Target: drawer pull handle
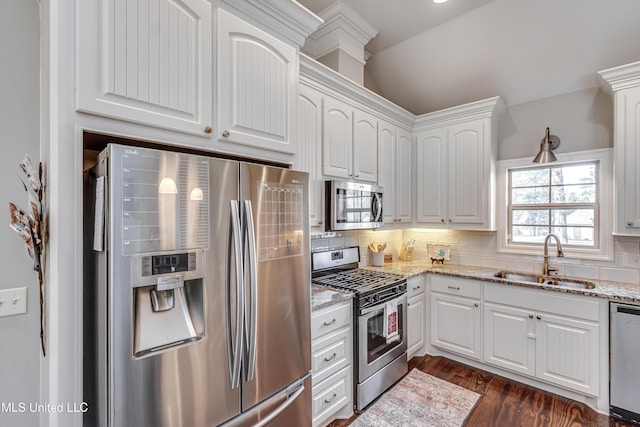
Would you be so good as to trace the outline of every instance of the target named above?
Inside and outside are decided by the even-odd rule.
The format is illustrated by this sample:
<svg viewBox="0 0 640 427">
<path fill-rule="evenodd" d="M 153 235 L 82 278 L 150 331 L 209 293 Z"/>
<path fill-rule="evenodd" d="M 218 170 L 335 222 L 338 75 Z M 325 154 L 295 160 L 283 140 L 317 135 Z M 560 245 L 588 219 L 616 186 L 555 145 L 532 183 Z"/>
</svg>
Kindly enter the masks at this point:
<svg viewBox="0 0 640 427">
<path fill-rule="evenodd" d="M 335 393 L 333 393 L 332 397 L 328 399 L 324 399 L 324 403 L 328 404 L 332 402 L 337 396 L 337 394 Z"/>
<path fill-rule="evenodd" d="M 332 355 L 333 356 L 328 357 L 324 357 L 324 361 L 326 362 L 330 362 L 331 361 L 337 357 L 337 353 L 334 352 Z"/>
<path fill-rule="evenodd" d="M 415 286 L 417 287 L 413 287 L 413 290 L 419 290 L 420 288 L 420 286 Z"/>
<path fill-rule="evenodd" d="M 323 322 L 324 327 L 325 326 L 329 326 L 335 323 L 336 323 L 336 319 L 335 318 L 333 319 L 329 322 Z"/>
<path fill-rule="evenodd" d="M 448 288 L 451 289 L 456 290 L 460 290 L 460 287 L 459 287 L 448 285 Z"/>
</svg>

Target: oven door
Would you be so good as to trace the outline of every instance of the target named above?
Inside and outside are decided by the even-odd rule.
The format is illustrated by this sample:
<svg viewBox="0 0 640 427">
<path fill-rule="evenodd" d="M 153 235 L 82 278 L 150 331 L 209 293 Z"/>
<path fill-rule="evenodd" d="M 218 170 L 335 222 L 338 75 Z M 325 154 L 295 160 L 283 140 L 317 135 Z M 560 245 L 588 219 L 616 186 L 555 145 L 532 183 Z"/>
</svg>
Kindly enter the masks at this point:
<svg viewBox="0 0 640 427">
<path fill-rule="evenodd" d="M 406 294 L 405 292 L 398 300 L 397 308 L 398 312 L 398 324 L 399 340 L 388 343 L 386 339 L 383 335 L 384 323 L 385 302 L 363 310 L 358 317 L 358 328 L 357 332 L 358 348 L 358 382 L 361 383 L 366 379 L 407 351 L 406 333 L 407 329 Z"/>
</svg>

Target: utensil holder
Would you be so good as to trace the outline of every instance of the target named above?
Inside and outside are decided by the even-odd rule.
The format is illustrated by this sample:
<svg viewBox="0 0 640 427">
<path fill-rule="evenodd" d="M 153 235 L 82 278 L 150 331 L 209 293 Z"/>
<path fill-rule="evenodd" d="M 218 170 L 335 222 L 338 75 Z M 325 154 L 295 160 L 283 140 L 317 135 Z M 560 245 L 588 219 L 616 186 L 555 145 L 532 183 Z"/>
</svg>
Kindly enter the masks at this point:
<svg viewBox="0 0 640 427">
<path fill-rule="evenodd" d="M 373 252 L 372 251 L 371 256 L 372 265 L 380 267 L 384 265 L 384 253 L 382 252 Z"/>
</svg>

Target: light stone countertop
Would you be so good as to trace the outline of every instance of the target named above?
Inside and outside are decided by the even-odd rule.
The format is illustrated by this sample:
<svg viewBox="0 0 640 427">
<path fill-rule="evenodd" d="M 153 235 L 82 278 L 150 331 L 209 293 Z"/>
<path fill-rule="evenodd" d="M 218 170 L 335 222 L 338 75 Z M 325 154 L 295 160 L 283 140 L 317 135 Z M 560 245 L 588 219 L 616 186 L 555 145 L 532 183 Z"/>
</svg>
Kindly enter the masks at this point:
<svg viewBox="0 0 640 427">
<path fill-rule="evenodd" d="M 340 290 L 312 283 L 311 286 L 311 310 L 312 312 L 353 298 L 353 293 L 346 290 Z"/>
<path fill-rule="evenodd" d="M 432 264 L 430 260 L 416 260 L 412 261 L 396 261 L 389 263 L 385 263 L 383 267 L 366 266 L 361 268 L 403 275 L 407 278 L 425 273 L 464 278 L 509 285 L 580 295 L 592 296 L 611 300 L 635 303 L 640 303 L 640 284 L 627 283 L 593 280 L 589 280 L 597 286 L 593 289 L 571 288 L 549 285 L 545 285 L 497 278 L 493 275 L 503 269 L 449 264 Z M 525 274 L 535 274 L 531 272 L 521 272 Z M 580 280 L 588 280 L 580 278 L 570 278 Z M 565 276 L 558 276 L 559 280 Z"/>
</svg>

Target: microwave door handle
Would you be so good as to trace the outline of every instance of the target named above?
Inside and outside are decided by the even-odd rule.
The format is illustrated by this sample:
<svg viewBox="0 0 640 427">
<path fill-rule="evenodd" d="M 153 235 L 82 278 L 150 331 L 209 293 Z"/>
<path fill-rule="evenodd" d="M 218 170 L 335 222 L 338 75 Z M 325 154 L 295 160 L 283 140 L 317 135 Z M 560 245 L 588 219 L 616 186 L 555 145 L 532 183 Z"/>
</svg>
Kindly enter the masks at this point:
<svg viewBox="0 0 640 427">
<path fill-rule="evenodd" d="M 246 381 L 252 381 L 255 373 L 256 344 L 257 340 L 257 329 L 256 325 L 257 319 L 257 289 L 256 256 L 255 231 L 251 201 L 245 199 L 244 204 L 244 224 L 243 229 L 246 259 L 245 259 L 248 264 L 249 272 L 247 279 L 249 289 L 248 310 L 245 310 L 245 314 L 248 318 L 245 321 L 245 336 L 246 354 L 245 375 Z"/>
<path fill-rule="evenodd" d="M 372 210 L 375 222 L 379 222 L 380 220 L 381 215 L 382 211 L 382 203 L 380 199 L 380 194 L 376 192 L 373 193 L 372 204 Z"/>
<path fill-rule="evenodd" d="M 231 200 L 229 207 L 229 222 L 227 256 L 227 274 L 226 278 L 227 294 L 226 308 L 227 314 L 227 339 L 229 347 L 229 361 L 231 388 L 235 389 L 239 387 L 240 383 L 242 348 L 242 335 L 244 327 L 244 294 L 241 245 L 240 238 L 240 226 L 239 205 L 237 200 Z M 232 287 L 232 269 L 231 260 L 235 258 L 235 295 L 236 300 L 235 315 L 236 320 L 235 331 L 232 326 L 232 294 L 234 290 Z"/>
</svg>

